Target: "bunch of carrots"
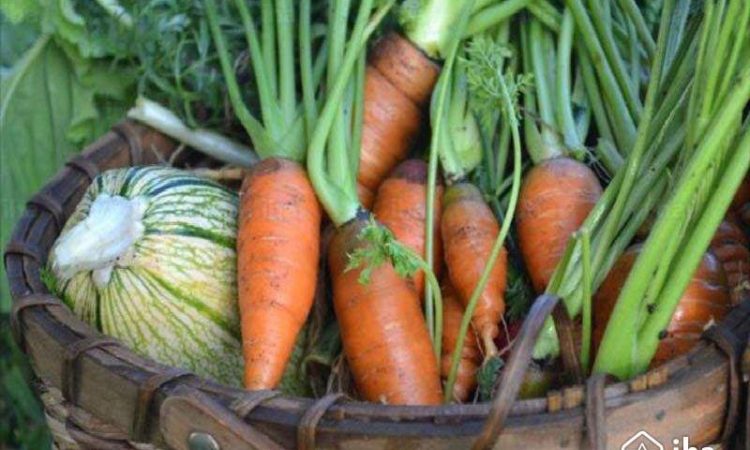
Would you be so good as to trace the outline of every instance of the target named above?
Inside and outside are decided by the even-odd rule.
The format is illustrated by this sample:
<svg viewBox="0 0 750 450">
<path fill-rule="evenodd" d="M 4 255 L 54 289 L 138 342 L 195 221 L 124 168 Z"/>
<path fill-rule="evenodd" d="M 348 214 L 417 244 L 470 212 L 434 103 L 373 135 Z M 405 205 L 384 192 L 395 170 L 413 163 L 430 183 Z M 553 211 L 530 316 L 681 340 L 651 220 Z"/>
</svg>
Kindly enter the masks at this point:
<svg viewBox="0 0 750 450">
<path fill-rule="evenodd" d="M 255 4 L 232 0 L 242 22 L 252 74 L 250 83 L 240 83 L 225 42 L 228 31 L 217 18 L 215 0 L 203 0 L 214 46 L 217 50 L 235 114 L 245 128 L 256 154 L 242 180 L 238 240 L 238 278 L 246 389 L 277 389 L 315 302 L 332 303 L 342 351 L 360 399 L 389 404 L 432 405 L 476 400 L 481 389 L 491 388 L 513 343 L 512 322 L 520 320 L 536 294 L 559 294 L 580 335 L 575 359 L 584 373 L 602 372 L 626 379 L 691 349 L 703 331 L 750 294 L 750 117 L 750 3 L 742 0 L 706 1 L 700 9 L 664 0 L 658 23 L 650 23 L 634 1 L 609 2 L 468 0 L 376 1 L 261 0 Z M 546 386 L 563 380 L 556 330 L 550 319 L 536 344 L 534 367 L 547 375 L 528 380 Z M 244 105 L 241 89 L 257 89 L 258 104 Z M 324 287 L 323 269 L 330 276 L 330 299 Z M 382 32 L 385 16 L 397 19 Z"/>
</svg>

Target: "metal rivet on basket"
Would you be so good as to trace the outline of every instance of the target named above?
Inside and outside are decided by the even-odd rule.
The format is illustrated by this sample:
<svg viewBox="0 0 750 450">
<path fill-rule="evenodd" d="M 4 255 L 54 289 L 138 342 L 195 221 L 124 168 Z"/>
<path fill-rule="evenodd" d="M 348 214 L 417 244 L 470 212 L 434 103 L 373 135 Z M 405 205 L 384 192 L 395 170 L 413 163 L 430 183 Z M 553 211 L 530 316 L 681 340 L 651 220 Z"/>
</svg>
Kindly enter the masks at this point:
<svg viewBox="0 0 750 450">
<path fill-rule="evenodd" d="M 220 446 L 213 436 L 207 433 L 201 432 L 192 432 L 188 438 L 188 445 L 191 450 L 220 450 Z"/>
</svg>

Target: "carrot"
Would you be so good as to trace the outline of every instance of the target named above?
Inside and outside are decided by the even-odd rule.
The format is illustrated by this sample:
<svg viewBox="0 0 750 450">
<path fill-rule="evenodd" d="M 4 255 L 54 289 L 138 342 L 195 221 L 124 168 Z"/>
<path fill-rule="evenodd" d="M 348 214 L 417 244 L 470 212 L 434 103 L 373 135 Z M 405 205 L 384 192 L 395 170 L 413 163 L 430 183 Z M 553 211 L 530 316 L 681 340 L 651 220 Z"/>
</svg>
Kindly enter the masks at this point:
<svg viewBox="0 0 750 450">
<path fill-rule="evenodd" d="M 391 404 L 412 404 L 435 405 L 441 402 L 441 391 L 439 371 L 419 301 L 414 290 L 398 275 L 390 264 L 383 264 L 373 270 L 369 284 L 362 284 L 359 280 L 361 269 L 347 270 L 348 256 L 366 244 L 359 237 L 361 232 L 369 223 L 366 217 L 360 216 L 340 227 L 333 239 L 328 253 L 333 285 L 335 313 L 340 325 L 343 347 L 360 393 L 366 400 Z"/>
<path fill-rule="evenodd" d="M 357 178 L 357 189 L 361 204 L 367 208 L 372 206 L 378 186 L 399 161 L 404 159 L 414 139 L 419 132 L 422 119 L 422 108 L 429 98 L 439 73 L 439 67 L 408 40 L 395 33 L 390 33 L 377 42 L 373 50 L 366 70 L 364 98 L 364 113 L 359 166 Z"/>
<path fill-rule="evenodd" d="M 724 220 L 719 226 L 712 240 L 710 248 L 721 264 L 726 275 L 731 298 L 734 305 L 739 304 L 750 289 L 750 251 L 748 247 L 749 241 L 740 228 L 733 222 Z"/>
<path fill-rule="evenodd" d="M 389 177 L 380 185 L 373 209 L 373 213 L 377 220 L 391 230 L 399 241 L 412 250 L 418 255 L 423 256 L 425 252 L 425 238 L 427 175 L 428 168 L 425 162 L 413 159 L 404 161 L 396 167 Z M 424 272 L 418 271 L 409 281 L 421 300 L 424 290 Z M 442 251 L 440 240 L 436 238 L 433 249 L 434 272 L 438 277 L 442 260 L 441 255 Z M 437 230 L 440 222 L 440 202 L 442 187 L 438 186 L 438 193 L 435 198 L 435 211 L 433 223 L 433 229 Z"/>
<path fill-rule="evenodd" d="M 594 173 L 586 165 L 566 157 L 558 157 L 541 161 L 526 174 L 521 189 L 517 214 L 517 223 L 519 246 L 536 292 L 543 292 L 549 282 L 571 236 L 582 224 L 602 194 L 602 189 Z"/>
<path fill-rule="evenodd" d="M 394 404 L 439 404 L 442 396 L 436 346 L 435 350 L 416 293 L 394 269 L 395 255 L 404 259 L 405 266 L 413 267 L 413 256 L 392 238 L 392 234 L 374 222 L 357 197 L 355 184 L 331 173 L 344 173 L 352 167 L 351 158 L 358 153 L 335 143 L 328 138 L 341 106 L 347 86 L 360 84 L 353 76 L 355 64 L 367 39 L 393 3 L 385 2 L 369 18 L 374 0 L 362 0 L 349 44 L 329 47 L 340 50 L 338 70 L 311 135 L 307 161 L 313 186 L 330 219 L 337 228 L 328 251 L 328 258 L 333 290 L 333 303 L 341 333 L 343 348 L 358 390 L 366 400 Z M 356 127 L 345 124 L 342 130 L 355 146 Z"/>
<path fill-rule="evenodd" d="M 230 53 L 218 15 L 216 0 L 205 0 L 205 9 L 213 44 L 217 53 L 231 105 L 262 160 L 244 177 L 239 208 L 237 247 L 238 297 L 245 368 L 244 382 L 247 389 L 273 389 L 281 381 L 297 337 L 305 322 L 312 306 L 318 275 L 320 228 L 322 212 L 311 183 L 301 163 L 305 160 L 308 141 L 305 131 L 306 118 L 311 120 L 316 106 L 313 92 L 319 92 L 320 79 L 314 75 L 312 66 L 322 62 L 323 52 L 313 58 L 310 32 L 297 41 L 293 27 L 283 26 L 297 20 L 310 22 L 310 13 L 305 14 L 303 6 L 298 17 L 291 8 L 275 8 L 271 2 L 262 2 L 260 15 L 274 20 L 263 20 L 263 32 L 277 38 L 259 42 L 253 16 L 246 2 L 234 1 L 249 48 L 251 67 L 259 101 L 253 111 L 245 104 L 234 66 L 235 57 Z M 296 66 L 296 50 L 310 62 Z M 297 87 L 302 86 L 303 96 L 312 106 L 303 105 Z M 307 42 L 308 46 L 297 48 L 295 42 Z"/>
<path fill-rule="evenodd" d="M 463 182 L 448 187 L 443 198 L 443 213 L 441 223 L 441 230 L 446 262 L 450 279 L 462 303 L 466 307 L 486 265 L 499 231 L 499 225 L 491 210 L 484 201 L 480 192 L 473 184 Z M 492 356 L 498 352 L 493 340 L 499 333 L 499 325 L 505 311 L 504 291 L 506 286 L 507 252 L 504 247 L 490 273 L 490 279 L 478 300 L 472 318 L 472 324 L 481 341 L 486 358 Z"/>
<path fill-rule="evenodd" d="M 268 158 L 252 169 L 243 182 L 239 212 L 238 237 L 238 288 L 245 366 L 245 387 L 249 389 L 273 389 L 281 379 L 288 359 L 292 353 L 297 335 L 303 326 L 312 305 L 317 277 L 320 235 L 321 209 L 304 169 L 295 162 L 279 158 Z"/>
<path fill-rule="evenodd" d="M 697 344 L 704 329 L 710 322 L 721 320 L 730 308 L 731 304 L 725 275 L 717 258 L 708 251 L 703 257 L 686 290 L 683 294 L 669 324 L 663 332 L 655 355 L 651 362 L 651 367 L 656 367 L 667 361 L 687 352 Z M 639 244 L 631 247 L 622 255 L 608 275 L 595 296 L 593 320 L 593 338 L 595 348 L 599 346 L 616 301 L 633 265 L 643 246 Z"/>
<path fill-rule="evenodd" d="M 457 344 L 461 321 L 465 310 L 458 299 L 455 291 L 449 283 L 443 283 L 443 322 L 441 372 L 443 378 L 447 379 L 450 374 L 452 354 Z M 453 399 L 458 402 L 465 402 L 477 386 L 477 372 L 481 359 L 478 342 L 473 330 L 469 329 L 463 345 L 455 383 L 453 387 Z"/>
</svg>

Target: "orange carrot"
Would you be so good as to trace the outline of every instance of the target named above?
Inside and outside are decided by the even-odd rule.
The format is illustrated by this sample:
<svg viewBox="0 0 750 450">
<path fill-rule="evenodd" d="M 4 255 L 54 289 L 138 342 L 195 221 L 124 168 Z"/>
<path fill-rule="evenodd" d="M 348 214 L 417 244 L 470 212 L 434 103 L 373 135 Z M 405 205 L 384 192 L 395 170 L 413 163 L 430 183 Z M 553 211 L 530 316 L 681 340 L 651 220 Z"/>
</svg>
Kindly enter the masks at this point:
<svg viewBox="0 0 750 450">
<path fill-rule="evenodd" d="M 398 240 L 417 254 L 424 257 L 425 245 L 426 200 L 428 167 L 424 161 L 411 159 L 405 161 L 398 165 L 387 179 L 380 185 L 373 209 L 373 214 L 378 221 L 390 229 Z M 421 300 L 424 290 L 424 272 L 418 271 L 409 281 L 415 289 Z M 435 264 L 435 275 L 439 276 L 442 261 L 441 254 L 441 242 L 439 238 L 435 239 L 433 252 Z M 436 190 L 434 223 L 433 229 L 437 230 L 440 222 L 440 200 L 443 188 L 439 185 Z M 436 237 L 440 234 L 436 232 Z"/>
<path fill-rule="evenodd" d="M 441 229 L 446 263 L 451 281 L 462 303 L 466 307 L 486 265 L 499 230 L 498 222 L 490 209 L 484 201 L 480 192 L 472 183 L 458 183 L 447 188 L 444 196 Z M 504 293 L 506 285 L 507 251 L 503 249 L 491 271 L 489 281 L 479 298 L 472 319 L 472 324 L 481 341 L 486 358 L 492 356 L 498 352 L 493 340 L 499 333 L 499 324 L 505 311 Z"/>
<path fill-rule="evenodd" d="M 380 40 L 373 49 L 366 69 L 364 97 L 364 112 L 358 177 L 358 194 L 362 205 L 369 209 L 372 205 L 378 186 L 399 161 L 404 159 L 413 141 L 419 132 L 422 119 L 422 108 L 428 100 L 439 75 L 439 67 L 409 41 L 395 33 L 390 33 Z"/>
<path fill-rule="evenodd" d="M 237 240 L 239 304 L 245 366 L 245 387 L 249 389 L 272 389 L 279 383 L 299 332 L 304 324 L 312 305 L 317 279 L 320 235 L 321 209 L 312 186 L 303 168 L 293 161 L 279 158 L 267 158 L 254 167 L 244 179 L 241 194 Z"/>
<path fill-rule="evenodd" d="M 333 284 L 335 314 L 339 322 L 344 351 L 359 391 L 366 400 L 390 404 L 427 405 L 438 405 L 441 401 L 440 373 L 427 328 L 416 293 L 395 271 L 389 263 L 382 264 L 373 270 L 369 284 L 362 284 L 358 279 L 362 269 L 346 270 L 350 255 L 366 244 L 359 239 L 360 232 L 370 223 L 366 217 L 357 217 L 338 228 L 329 248 L 328 255 Z"/>
<path fill-rule="evenodd" d="M 733 305 L 739 304 L 743 298 L 750 292 L 750 251 L 748 247 L 748 239 L 736 224 L 725 219 L 720 225 L 712 240 L 710 248 L 721 264 L 727 277 L 728 284 Z"/>
<path fill-rule="evenodd" d="M 711 322 L 721 320 L 730 308 L 731 304 L 725 275 L 718 260 L 711 253 L 707 251 L 681 299 L 667 328 L 651 363 L 651 367 L 659 366 L 665 362 L 689 351 L 698 341 L 705 327 Z M 613 267 L 597 293 L 594 301 L 593 322 L 593 339 L 595 349 L 599 345 L 608 321 L 623 285 L 642 247 L 639 243 L 631 247 L 623 254 Z"/>
<path fill-rule="evenodd" d="M 451 365 L 452 354 L 457 344 L 461 321 L 464 313 L 464 309 L 450 283 L 443 283 L 442 291 L 443 309 L 443 324 L 442 345 L 441 374 L 445 380 L 449 376 Z M 453 399 L 458 402 L 465 402 L 477 386 L 477 371 L 481 362 L 481 356 L 476 337 L 472 329 L 470 328 L 464 341 L 456 379 L 453 389 Z"/>
<path fill-rule="evenodd" d="M 602 189 L 594 173 L 584 164 L 566 157 L 557 157 L 539 162 L 526 174 L 521 188 L 516 218 L 517 222 L 519 245 L 535 290 L 543 293 L 565 249 L 571 234 L 581 226 L 589 213 L 602 194 Z"/>
</svg>

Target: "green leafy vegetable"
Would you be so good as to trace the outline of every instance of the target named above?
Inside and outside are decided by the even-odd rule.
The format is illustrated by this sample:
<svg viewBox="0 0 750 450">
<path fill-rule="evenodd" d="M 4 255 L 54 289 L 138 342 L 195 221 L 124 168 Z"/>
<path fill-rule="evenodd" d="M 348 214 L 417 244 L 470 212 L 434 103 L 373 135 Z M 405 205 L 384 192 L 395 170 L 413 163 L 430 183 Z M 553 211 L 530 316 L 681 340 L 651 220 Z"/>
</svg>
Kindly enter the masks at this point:
<svg viewBox="0 0 750 450">
<path fill-rule="evenodd" d="M 103 134 L 109 127 L 123 116 L 132 96 L 127 86 L 132 84 L 133 76 L 126 73 L 112 73 L 106 64 L 96 61 L 85 60 L 71 47 L 65 49 L 49 36 L 45 35 L 39 38 L 0 82 L 0 187 L 3 216 L 0 222 L 0 242 L 7 242 L 12 228 L 24 207 L 25 201 L 49 179 L 62 164 L 84 144 Z M 6 283 L 1 283 L 0 311 L 7 311 L 10 306 Z M 4 269 L 0 269 L 4 280 Z"/>
</svg>

